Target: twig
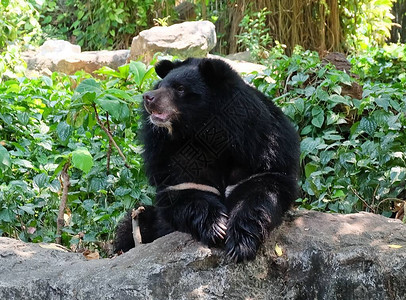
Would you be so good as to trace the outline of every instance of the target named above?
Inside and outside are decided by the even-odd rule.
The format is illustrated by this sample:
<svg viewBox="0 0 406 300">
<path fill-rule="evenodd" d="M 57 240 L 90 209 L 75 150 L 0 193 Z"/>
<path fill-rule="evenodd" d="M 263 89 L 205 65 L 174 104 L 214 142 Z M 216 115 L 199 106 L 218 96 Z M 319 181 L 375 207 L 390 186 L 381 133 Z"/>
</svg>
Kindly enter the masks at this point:
<svg viewBox="0 0 406 300">
<path fill-rule="evenodd" d="M 288 83 L 293 73 L 293 72 L 289 74 L 288 75 L 288 76 L 285 81 L 285 85 L 284 89 L 283 94 L 286 94 L 287 92 L 288 87 Z"/>
<path fill-rule="evenodd" d="M 116 143 L 112 135 L 108 129 L 104 126 L 99 117 L 96 106 L 94 103 L 93 106 L 95 112 L 95 116 L 97 121 L 100 126 L 106 133 L 109 139 L 109 140 L 114 146 L 117 150 L 124 161 L 124 163 L 127 168 L 131 168 L 129 164 L 127 163 L 126 158 L 121 150 Z"/>
<path fill-rule="evenodd" d="M 56 241 L 57 245 L 62 243 L 61 234 L 62 227 L 64 226 L 64 214 L 66 207 L 67 200 L 70 183 L 68 171 L 68 169 L 70 165 L 70 161 L 69 161 L 64 165 L 63 169 L 61 173 L 62 181 L 61 180 L 63 192 L 62 193 L 61 202 L 59 207 L 59 211 L 57 221 L 57 232 L 58 238 L 57 236 Z"/>
<path fill-rule="evenodd" d="M 109 145 L 107 153 L 107 164 L 106 166 L 107 170 L 106 169 L 107 176 L 110 172 L 110 161 L 112 150 L 112 143 L 110 139 L 109 140 Z M 110 133 L 111 131 L 109 119 L 109 115 L 107 111 L 106 116 L 107 128 Z"/>
<path fill-rule="evenodd" d="M 363 202 L 365 206 L 369 208 L 372 213 L 375 213 L 375 209 L 370 206 L 358 193 L 353 187 L 350 187 L 350 188 L 355 195 Z"/>
<path fill-rule="evenodd" d="M 141 206 L 137 209 L 133 209 L 131 214 L 132 222 L 132 229 L 133 237 L 135 244 L 135 245 L 140 244 L 142 243 L 142 239 L 139 222 L 138 216 L 143 212 L 144 212 L 145 208 L 142 206 Z"/>
</svg>

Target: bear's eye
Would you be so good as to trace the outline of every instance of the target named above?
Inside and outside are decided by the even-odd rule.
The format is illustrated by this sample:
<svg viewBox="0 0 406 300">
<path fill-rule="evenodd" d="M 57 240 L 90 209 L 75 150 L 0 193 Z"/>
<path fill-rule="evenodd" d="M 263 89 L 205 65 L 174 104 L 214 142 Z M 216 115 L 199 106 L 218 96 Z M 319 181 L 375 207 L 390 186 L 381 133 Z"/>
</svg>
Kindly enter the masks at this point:
<svg viewBox="0 0 406 300">
<path fill-rule="evenodd" d="M 176 89 L 179 93 L 183 93 L 185 90 L 185 89 L 183 85 L 179 85 L 179 87 L 178 85 Z"/>
</svg>

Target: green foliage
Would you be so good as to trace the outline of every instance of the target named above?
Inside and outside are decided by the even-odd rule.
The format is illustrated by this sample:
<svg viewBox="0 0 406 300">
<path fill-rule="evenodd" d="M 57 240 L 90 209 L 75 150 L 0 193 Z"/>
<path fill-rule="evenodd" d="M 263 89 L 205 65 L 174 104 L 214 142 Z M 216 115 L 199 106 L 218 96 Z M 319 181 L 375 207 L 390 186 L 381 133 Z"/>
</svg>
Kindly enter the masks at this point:
<svg viewBox="0 0 406 300">
<path fill-rule="evenodd" d="M 292 57 L 283 56 L 280 52 L 270 58 L 271 66 L 266 75 L 251 78 L 252 82 L 262 91 L 272 97 L 275 101 L 292 120 L 296 124 L 301 137 L 301 164 L 302 168 L 301 185 L 304 195 L 297 201 L 301 207 L 318 210 L 348 213 L 363 210 L 379 213 L 390 214 L 391 202 L 405 193 L 406 173 L 406 105 L 405 80 L 399 81 L 395 75 L 390 85 L 379 82 L 364 82 L 363 99 L 359 100 L 341 94 L 344 88 L 350 86 L 354 80 L 347 74 L 327 65 L 321 65 L 317 54 L 305 51 L 296 50 Z M 383 78 L 388 79 L 385 74 Z"/>
<path fill-rule="evenodd" d="M 39 39 L 41 33 L 41 29 L 38 22 L 39 14 L 28 0 L 2 0 L 0 3 L 0 83 L 4 80 L 11 78 L 15 78 L 23 76 L 27 64 L 20 58 L 20 51 L 35 46 Z"/>
<path fill-rule="evenodd" d="M 9 45 L 3 53 L 0 53 L 0 83 L 5 80 L 13 78 L 15 79 L 24 75 L 26 68 L 26 62 L 21 58 L 20 53 L 20 47 L 15 45 Z"/>
<path fill-rule="evenodd" d="M 267 24 L 266 20 L 266 16 L 271 13 L 265 8 L 258 12 L 250 12 L 246 14 L 240 22 L 239 26 L 245 29 L 241 34 L 236 36 L 239 44 L 250 51 L 254 58 L 260 60 L 268 57 L 268 53 L 267 49 L 272 41 L 270 34 L 270 29 Z"/>
<path fill-rule="evenodd" d="M 135 0 L 125 1 L 103 0 L 89 1 L 85 2 L 76 0 L 70 0 L 62 3 L 52 0 L 46 0 L 40 9 L 41 13 L 41 18 L 40 22 L 48 36 L 53 37 L 63 37 L 68 40 L 73 39 L 85 50 L 97 50 L 128 47 L 131 40 L 136 33 L 148 27 L 149 12 L 154 10 L 154 5 L 156 1 L 151 0 L 143 1 Z"/>
<path fill-rule="evenodd" d="M 345 0 L 341 0 L 340 4 L 342 11 L 342 15 L 341 20 L 344 34 L 346 38 L 347 47 L 352 50 L 365 50 L 370 46 L 382 46 L 387 38 L 390 36 L 390 32 L 394 16 L 391 13 L 393 0 L 365 0 L 359 1 Z"/>
<path fill-rule="evenodd" d="M 2 0 L 0 3 L 0 52 L 6 48 L 9 43 L 28 45 L 36 40 L 41 32 L 40 26 L 38 22 L 39 15 L 29 0 Z"/>
<path fill-rule="evenodd" d="M 360 75 L 361 79 L 365 81 L 378 81 L 386 83 L 392 83 L 399 87 L 405 86 L 406 82 L 406 48 L 405 44 L 393 44 L 387 45 L 381 48 L 370 48 L 366 51 L 354 57 L 351 62 L 354 67 L 355 72 Z"/>
<path fill-rule="evenodd" d="M 119 72 L 105 67 L 99 71 L 99 76 L 105 76 L 104 80 L 96 80 L 81 72 L 73 76 L 62 76 L 55 73 L 50 77 L 44 76 L 37 79 L 22 78 L 0 82 L 0 235 L 17 237 L 25 241 L 54 241 L 56 237 L 56 219 L 59 207 L 62 189 L 59 176 L 63 167 L 69 160 L 72 164 L 69 170 L 70 182 L 65 226 L 62 231 L 62 241 L 67 246 L 78 243 L 78 233 L 85 232 L 83 241 L 90 245 L 94 242 L 111 239 L 115 225 L 124 212 L 137 203 L 151 204 L 152 189 L 148 185 L 143 171 L 137 132 L 140 123 L 138 109 L 140 101 L 139 93 L 144 89 L 148 89 L 156 78 L 153 70 L 138 62 L 133 62 L 119 68 Z M 116 143 L 127 156 L 127 163 L 131 168 L 125 167 L 124 162 L 115 148 L 110 146 L 109 139 L 102 126 L 109 129 Z"/>
</svg>

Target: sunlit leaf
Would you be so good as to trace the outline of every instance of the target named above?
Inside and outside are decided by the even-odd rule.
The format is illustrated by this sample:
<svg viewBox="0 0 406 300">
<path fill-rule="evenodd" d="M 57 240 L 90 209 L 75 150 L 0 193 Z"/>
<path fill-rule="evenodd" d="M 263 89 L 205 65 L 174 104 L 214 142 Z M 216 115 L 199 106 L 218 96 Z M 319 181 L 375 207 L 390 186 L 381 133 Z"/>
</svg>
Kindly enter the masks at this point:
<svg viewBox="0 0 406 300">
<path fill-rule="evenodd" d="M 3 171 L 11 166 L 11 161 L 10 156 L 6 148 L 4 148 L 1 144 L 0 147 L 0 167 Z"/>
<path fill-rule="evenodd" d="M 88 150 L 89 149 L 84 148 L 80 148 L 72 152 L 72 165 L 86 173 L 88 173 L 92 167 L 93 165 L 93 160 L 92 156 Z"/>
</svg>

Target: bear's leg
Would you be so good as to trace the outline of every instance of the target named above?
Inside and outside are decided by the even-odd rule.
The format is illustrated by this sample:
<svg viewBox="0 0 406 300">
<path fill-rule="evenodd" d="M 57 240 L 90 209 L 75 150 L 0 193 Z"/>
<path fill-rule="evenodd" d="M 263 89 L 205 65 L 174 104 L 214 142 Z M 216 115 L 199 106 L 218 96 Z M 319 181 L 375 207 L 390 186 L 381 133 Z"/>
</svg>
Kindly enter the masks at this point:
<svg viewBox="0 0 406 300">
<path fill-rule="evenodd" d="M 215 245 L 226 237 L 227 223 L 227 212 L 225 207 L 221 202 L 221 197 L 211 192 L 189 189 L 180 191 L 167 191 L 158 193 L 156 202 L 157 208 L 161 217 L 178 231 L 189 233 L 196 239 L 208 245 Z"/>
<path fill-rule="evenodd" d="M 149 243 L 160 237 L 170 233 L 175 230 L 163 220 L 159 218 L 156 207 L 150 206 L 144 206 L 144 209 L 140 211 L 136 217 L 137 219 L 142 243 Z M 115 238 L 113 243 L 114 247 L 114 253 L 121 252 L 119 251 L 126 252 L 135 246 L 133 227 L 133 220 L 132 213 L 130 210 L 119 223 L 116 229 Z"/>
<path fill-rule="evenodd" d="M 296 179 L 288 177 L 282 174 L 274 173 L 269 174 L 256 177 L 240 184 L 233 190 L 226 200 L 226 204 L 230 212 L 229 220 L 227 226 L 226 252 L 229 257 L 237 262 L 254 259 L 259 246 L 267 236 L 271 230 L 281 223 L 283 214 L 287 211 L 296 198 L 297 190 L 297 184 Z"/>
</svg>

